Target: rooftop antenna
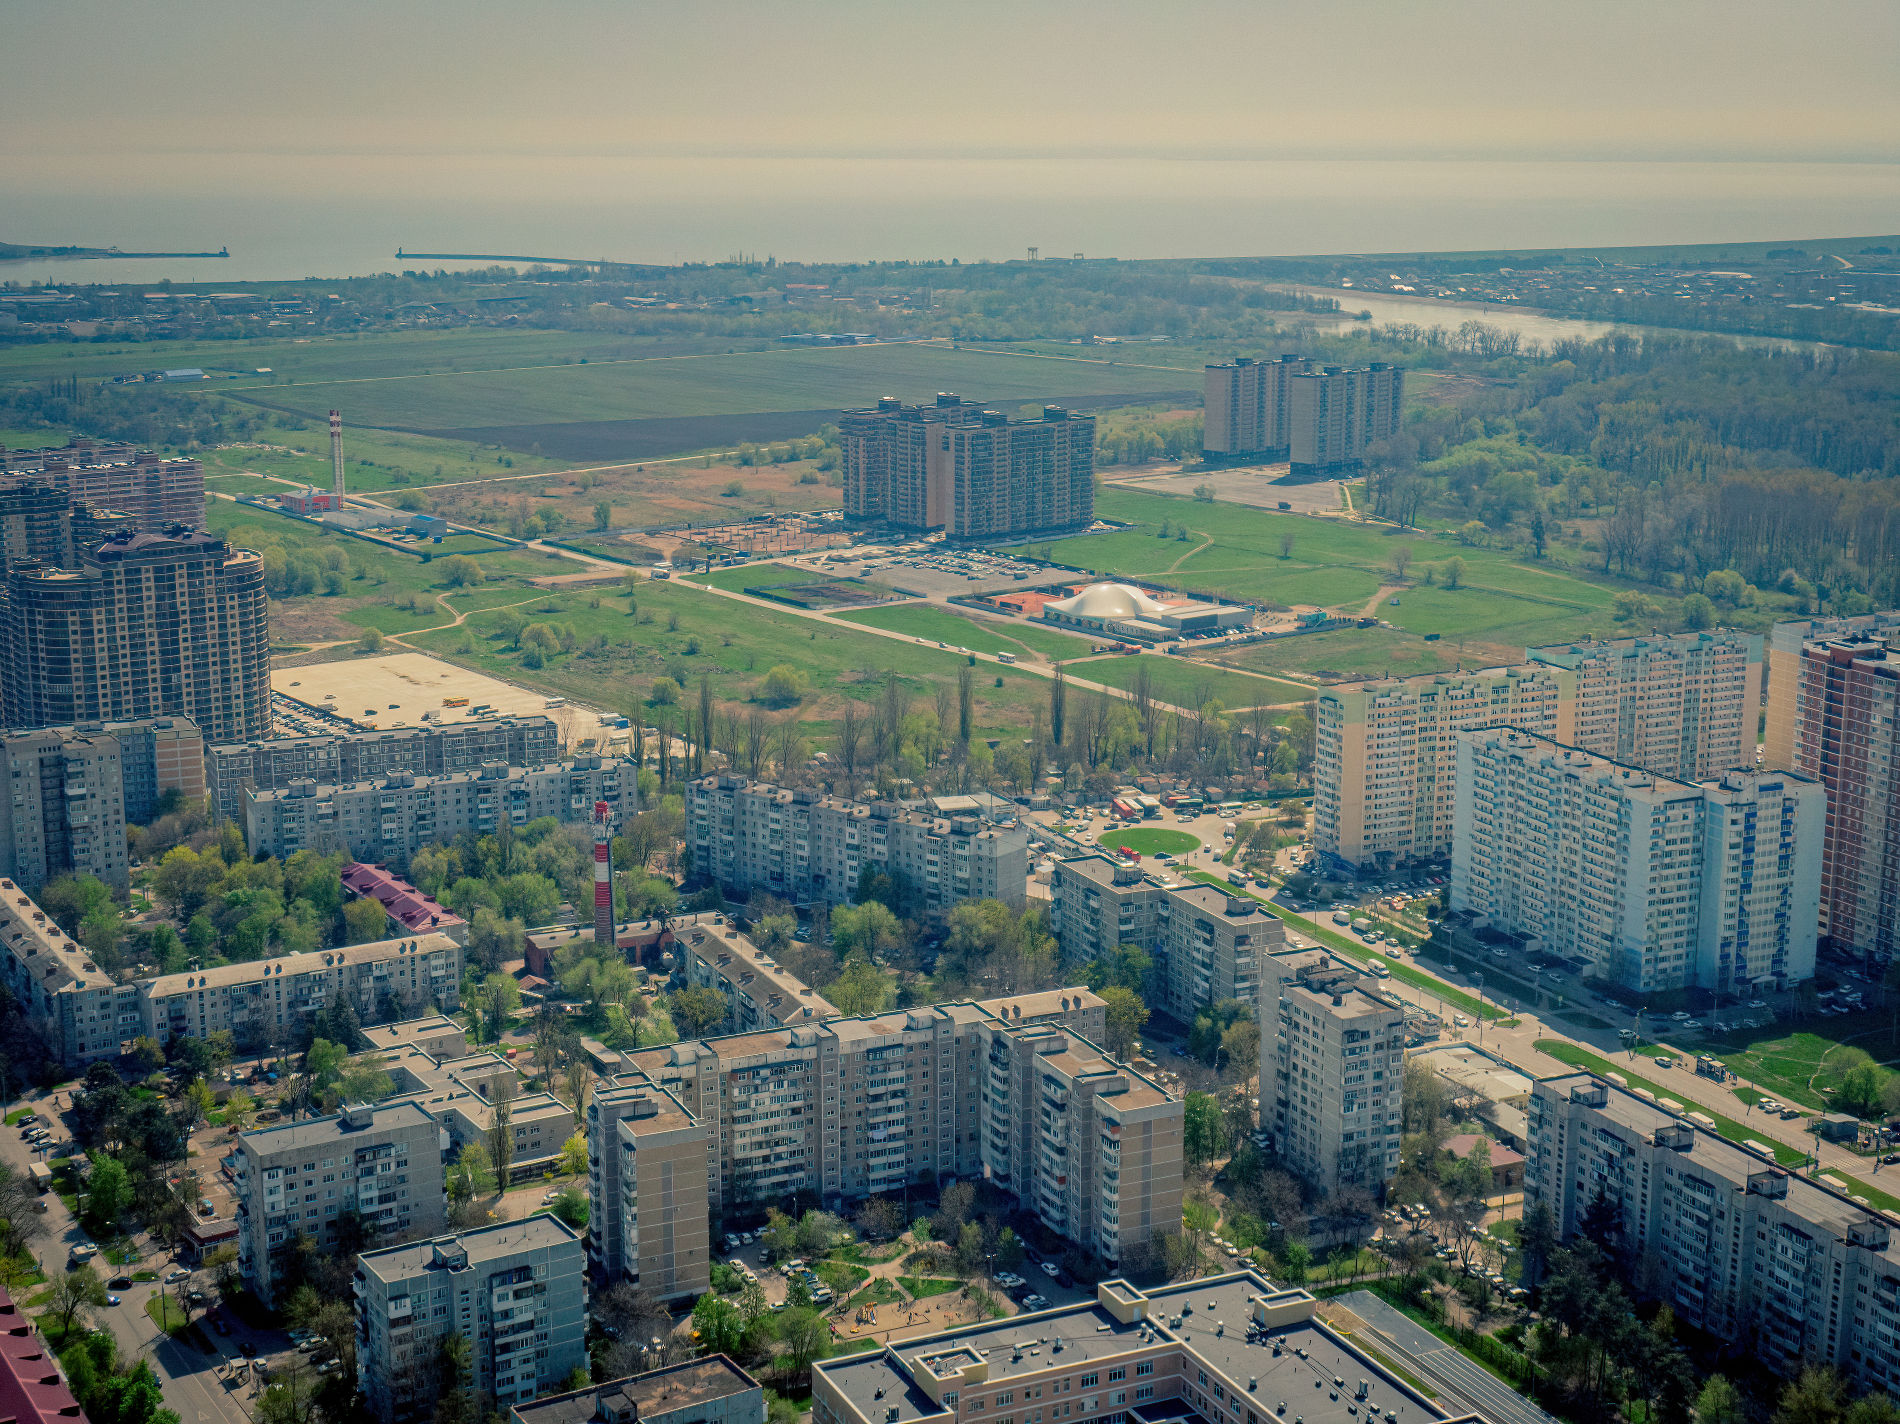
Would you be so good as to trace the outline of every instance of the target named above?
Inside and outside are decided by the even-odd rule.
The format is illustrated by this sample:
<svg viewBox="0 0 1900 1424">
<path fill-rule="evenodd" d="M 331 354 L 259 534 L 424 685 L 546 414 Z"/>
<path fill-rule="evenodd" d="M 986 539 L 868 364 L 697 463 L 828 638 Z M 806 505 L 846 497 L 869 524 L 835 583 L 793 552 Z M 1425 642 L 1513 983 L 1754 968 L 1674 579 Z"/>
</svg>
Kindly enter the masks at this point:
<svg viewBox="0 0 1900 1424">
<path fill-rule="evenodd" d="M 333 496 L 336 509 L 340 511 L 343 507 L 344 497 L 344 462 L 342 450 L 342 430 L 340 412 L 333 409 L 330 413 L 330 431 L 333 483 Z"/>
<path fill-rule="evenodd" d="M 1027 248 L 1027 260 L 1033 262 L 1039 259 L 1039 248 L 1032 246 Z"/>
</svg>

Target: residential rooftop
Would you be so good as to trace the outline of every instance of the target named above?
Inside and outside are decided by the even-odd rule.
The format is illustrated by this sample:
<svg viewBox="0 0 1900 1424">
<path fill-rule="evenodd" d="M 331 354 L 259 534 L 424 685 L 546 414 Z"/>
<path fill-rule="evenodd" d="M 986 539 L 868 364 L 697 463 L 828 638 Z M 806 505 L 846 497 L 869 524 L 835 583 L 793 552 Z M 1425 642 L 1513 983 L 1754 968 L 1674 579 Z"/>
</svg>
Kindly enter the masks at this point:
<svg viewBox="0 0 1900 1424">
<path fill-rule="evenodd" d="M 256 1129 L 243 1134 L 238 1140 L 263 1155 L 345 1142 L 361 1134 L 391 1131 L 421 1126 L 434 1126 L 434 1119 L 415 1102 L 400 1099 L 380 1104 L 347 1106 L 341 1114 Z"/>
<path fill-rule="evenodd" d="M 722 1353 L 514 1406 L 509 1417 L 518 1424 L 584 1424 L 600 1415 L 637 1420 L 697 1408 L 760 1388 L 759 1383 Z"/>
<path fill-rule="evenodd" d="M 371 943 L 229 964 L 208 969 L 156 976 L 142 985 L 148 999 L 195 990 L 228 986 L 278 976 L 298 976 L 356 963 L 373 962 L 409 953 L 460 952 L 458 943 L 443 933 L 426 933 Z"/>
<path fill-rule="evenodd" d="M 564 1222 L 544 1212 L 517 1221 L 506 1221 L 464 1232 L 363 1253 L 359 1258 L 359 1267 L 385 1281 L 396 1281 L 429 1269 L 464 1269 L 527 1251 L 551 1248 L 567 1241 L 577 1242 L 581 1240 Z"/>
</svg>

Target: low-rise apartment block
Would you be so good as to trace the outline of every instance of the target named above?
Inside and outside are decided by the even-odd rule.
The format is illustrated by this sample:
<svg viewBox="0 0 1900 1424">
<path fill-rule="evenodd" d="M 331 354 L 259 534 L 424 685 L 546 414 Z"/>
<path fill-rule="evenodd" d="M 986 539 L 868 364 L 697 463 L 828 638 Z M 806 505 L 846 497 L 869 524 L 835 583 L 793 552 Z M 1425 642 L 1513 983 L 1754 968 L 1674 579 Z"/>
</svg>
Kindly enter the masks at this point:
<svg viewBox="0 0 1900 1424">
<path fill-rule="evenodd" d="M 766 1408 L 761 1385 L 724 1355 L 713 1355 L 512 1407 L 508 1424 L 765 1424 Z"/>
<path fill-rule="evenodd" d="M 1241 1424 L 1432 1424 L 1452 1417 L 1398 1372 L 1335 1331 L 1318 1316 L 1315 1298 L 1303 1290 L 1278 1288 L 1250 1270 L 1143 1291 L 1118 1278 L 1098 1283 L 1095 1300 L 892 1343 L 887 1349 L 824 1360 L 813 1367 L 813 1424 L 1035 1424 L 1037 1414 L 1089 1424 L 1198 1422 Z M 1466 1424 L 1483 1424 L 1476 1414 L 1460 1413 Z"/>
<path fill-rule="evenodd" d="M 421 1106 L 400 1100 L 376 1105 L 353 1105 L 338 1115 L 256 1130 L 239 1136 L 230 1162 L 238 1208 L 240 1269 L 253 1293 L 267 1306 L 278 1306 L 277 1289 L 289 1257 L 306 1236 L 318 1251 L 333 1254 L 339 1245 L 338 1219 L 350 1217 L 383 1234 L 439 1231 L 445 1223 L 446 1203 L 440 1126 Z"/>
<path fill-rule="evenodd" d="M 1579 1073 L 1537 1082 L 1530 1101 L 1525 1200 L 1548 1205 L 1565 1240 L 1576 1235 L 1586 1212 L 1600 1196 L 1617 1206 L 1618 1234 L 1598 1242 L 1624 1271 L 1638 1297 L 1666 1302 L 1680 1321 L 1757 1359 L 1774 1375 L 1790 1377 L 1812 1363 L 1834 1368 L 1858 1390 L 1900 1390 L 1900 1250 L 1890 1218 L 1831 1184 L 1777 1167 L 1771 1152 L 1729 1142 L 1677 1113 L 1593 1074 Z"/>
<path fill-rule="evenodd" d="M 1378 991 L 1376 980 L 1319 949 L 1281 957 L 1261 999 L 1260 1121 L 1285 1163 L 1308 1181 L 1328 1187 L 1351 1183 L 1379 1193 L 1398 1172 L 1405 1031 L 1404 1004 Z"/>
<path fill-rule="evenodd" d="M 1564 740 L 1573 733 L 1575 678 L 1568 669 L 1532 666 L 1345 685 L 1320 689 L 1316 710 L 1314 841 L 1317 852 L 1346 867 L 1374 869 L 1448 854 L 1452 839 L 1456 737 L 1460 730 L 1508 725 Z"/>
<path fill-rule="evenodd" d="M 636 1160 L 642 1132 L 684 1132 L 665 1120 L 675 1103 L 704 1134 L 703 1145 L 688 1149 L 685 1136 L 664 1136 L 669 1153 L 698 1151 L 707 1186 L 707 1210 L 711 1217 L 749 1220 L 771 1205 L 793 1198 L 837 1208 L 850 1201 L 898 1190 L 926 1175 L 933 1183 L 981 1174 L 984 1101 L 971 1085 L 981 1079 L 985 1028 L 1045 1024 L 1088 1042 L 1098 1041 L 1105 1025 L 1103 1000 L 1085 989 L 1074 987 L 969 1003 L 928 1006 L 675 1044 L 625 1055 L 598 1089 L 587 1117 L 595 1202 L 620 1201 L 628 1188 L 622 1174 L 629 1132 Z M 628 1255 L 632 1233 L 597 1215 L 590 1223 L 590 1247 L 605 1279 L 637 1269 Z M 660 1123 L 643 1128 L 641 1099 L 655 1098 L 658 1089 L 667 1096 L 652 1109 Z M 1146 1187 L 1150 1200 L 1170 1189 L 1163 1184 Z M 1180 1171 L 1163 1162 L 1153 1172 Z"/>
<path fill-rule="evenodd" d="M 1450 909 L 1474 924 L 1521 935 L 1526 948 L 1587 961 L 1586 973 L 1643 993 L 1695 986 L 1722 993 L 1786 988 L 1813 976 L 1826 800 L 1822 785 L 1790 773 L 1733 770 L 1702 784 L 1681 782 L 1521 732 L 1495 729 L 1459 735 L 1458 816 L 1452 859 Z"/>
<path fill-rule="evenodd" d="M 1801 770 L 1796 758 L 1797 701 L 1805 645 L 1812 643 L 1873 641 L 1886 642 L 1900 634 L 1900 610 L 1887 610 L 1863 615 L 1789 620 L 1776 623 L 1766 637 L 1766 710 L 1762 742 L 1763 764 L 1771 770 Z"/>
<path fill-rule="evenodd" d="M 816 992 L 742 935 L 727 926 L 695 924 L 677 934 L 673 944 L 688 982 L 694 986 L 715 989 L 727 999 L 728 1014 L 720 1033 L 741 1033 L 837 1017 L 838 1011 Z"/>
<path fill-rule="evenodd" d="M 1178 883 L 1144 873 L 1138 865 L 1096 853 L 1057 861 L 1051 884 L 1051 913 L 1065 968 L 1075 971 L 1122 944 L 1137 945 L 1156 958 L 1157 1006 L 1186 1023 L 1202 1005 L 1231 999 L 1251 1004 L 1257 999 L 1263 961 L 1285 948 L 1284 925 L 1255 899 L 1199 883 Z"/>
<path fill-rule="evenodd" d="M 130 883 L 126 828 L 150 823 L 165 792 L 194 802 L 204 795 L 203 743 L 195 723 L 179 716 L 140 722 L 112 722 L 0 734 L 0 771 L 11 791 L 10 801 L 0 808 L 0 874 L 9 875 L 32 891 L 63 875 L 89 874 L 121 890 Z"/>
<path fill-rule="evenodd" d="M 1110 1058 L 1088 1040 L 1056 1025 L 979 1024 L 976 1034 L 982 1061 L 977 1078 L 984 1176 L 994 1185 L 1011 1193 L 1049 1229 L 1111 1263 L 1160 1235 L 1179 1231 L 1182 1205 L 1183 1104 L 1154 1082 Z"/>
<path fill-rule="evenodd" d="M 13 881 L 0 878 L 0 933 L 6 952 L 0 959 L 0 979 L 39 1031 L 50 1057 L 69 1068 L 80 1068 L 93 1061 L 116 1059 L 127 1042 L 144 1032 L 138 984 L 119 984 L 98 968 L 84 948 L 70 937 Z"/>
<path fill-rule="evenodd" d="M 356 1276 L 357 1362 L 361 1389 L 369 1415 L 385 1424 L 432 1416 L 440 1387 L 434 1367 L 445 1336 L 459 1335 L 469 1343 L 469 1387 L 477 1397 L 511 1409 L 557 1391 L 576 1368 L 586 1366 L 584 1252 L 581 1239 L 556 1217 L 544 1214 L 360 1255 Z"/>
<path fill-rule="evenodd" d="M 204 776 L 214 815 L 243 825 L 246 791 L 282 791 L 301 779 L 331 786 L 404 774 L 433 777 L 477 769 L 492 761 L 514 766 L 537 766 L 558 760 L 562 751 L 558 724 L 544 715 L 495 716 L 420 726 L 214 744 L 204 749 Z"/>
<path fill-rule="evenodd" d="M 359 860 L 404 864 L 418 850 L 464 833 L 490 835 L 499 824 L 517 827 L 544 816 L 572 822 L 590 818 L 595 801 L 606 801 L 616 827 L 638 811 L 637 776 L 631 763 L 619 757 L 586 756 L 540 766 L 524 767 L 489 761 L 477 769 L 432 776 L 397 773 L 382 779 L 330 786 L 299 778 L 282 790 L 245 791 L 245 829 L 251 852 L 285 858 L 303 848 L 327 854 L 342 850 Z"/>
<path fill-rule="evenodd" d="M 1025 901 L 1028 865 L 1027 832 L 1020 826 L 990 826 L 974 816 L 941 817 L 888 802 L 852 802 L 803 788 L 787 788 L 724 773 L 688 783 L 685 801 L 685 840 L 693 847 L 696 866 L 743 897 L 760 889 L 798 904 L 849 902 L 866 870 L 903 877 L 920 896 L 926 916 L 940 922 L 957 903 L 971 898 L 993 898 L 1020 909 Z"/>
<path fill-rule="evenodd" d="M 1866 637 L 1804 642 L 1795 685 L 1794 769 L 1825 786 L 1827 804 L 1820 873 L 1820 933 L 1827 948 L 1884 964 L 1900 951 L 1900 627 L 1881 642 Z"/>
<path fill-rule="evenodd" d="M 461 946 L 445 934 L 431 934 L 304 953 L 159 976 L 128 987 L 138 1008 L 141 1033 L 165 1042 L 178 1035 L 201 1038 L 216 1030 L 228 1030 L 244 1053 L 298 1042 L 309 1018 L 341 994 L 364 1023 L 385 1023 L 458 1007 L 463 955 Z"/>
<path fill-rule="evenodd" d="M 1700 781 L 1754 762 L 1754 738 L 1761 697 L 1763 642 L 1760 635 L 1729 630 L 1596 641 L 1526 649 L 1529 662 L 1568 669 L 1575 677 L 1575 708 L 1570 721 L 1569 743 L 1606 757 L 1683 780 Z"/>
</svg>

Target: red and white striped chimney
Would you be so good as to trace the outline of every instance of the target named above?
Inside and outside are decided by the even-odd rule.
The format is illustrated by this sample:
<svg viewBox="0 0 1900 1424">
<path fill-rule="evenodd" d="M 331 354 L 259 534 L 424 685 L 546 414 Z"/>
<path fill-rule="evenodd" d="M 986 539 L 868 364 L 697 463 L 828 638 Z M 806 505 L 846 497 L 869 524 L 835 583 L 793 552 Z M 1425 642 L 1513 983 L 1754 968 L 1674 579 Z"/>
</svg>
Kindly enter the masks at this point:
<svg viewBox="0 0 1900 1424">
<path fill-rule="evenodd" d="M 614 923 L 610 844 L 611 836 L 610 807 L 607 801 L 597 801 L 593 809 L 595 898 L 595 942 L 598 949 L 610 949 L 616 946 Z"/>
</svg>

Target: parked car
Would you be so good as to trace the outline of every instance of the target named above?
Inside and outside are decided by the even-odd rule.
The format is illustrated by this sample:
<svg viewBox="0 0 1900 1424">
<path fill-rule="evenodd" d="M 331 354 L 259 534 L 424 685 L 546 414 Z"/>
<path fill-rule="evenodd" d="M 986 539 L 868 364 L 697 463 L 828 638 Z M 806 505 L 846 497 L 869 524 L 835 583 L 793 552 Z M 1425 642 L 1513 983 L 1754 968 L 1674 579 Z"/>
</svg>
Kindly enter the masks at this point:
<svg viewBox="0 0 1900 1424">
<path fill-rule="evenodd" d="M 1048 1302 L 1042 1295 L 1033 1293 L 1024 1297 L 1021 1303 L 1025 1311 L 1036 1311 L 1046 1306 Z"/>
<path fill-rule="evenodd" d="M 1657 1055 L 1653 1061 L 1658 1068 L 1669 1069 L 1675 1067 L 1675 1060 L 1670 1056 Z"/>
<path fill-rule="evenodd" d="M 1053 1279 L 1061 1274 L 1061 1268 L 1053 1262 L 1044 1261 L 1040 1263 L 1040 1268 L 1044 1274 Z"/>
</svg>

